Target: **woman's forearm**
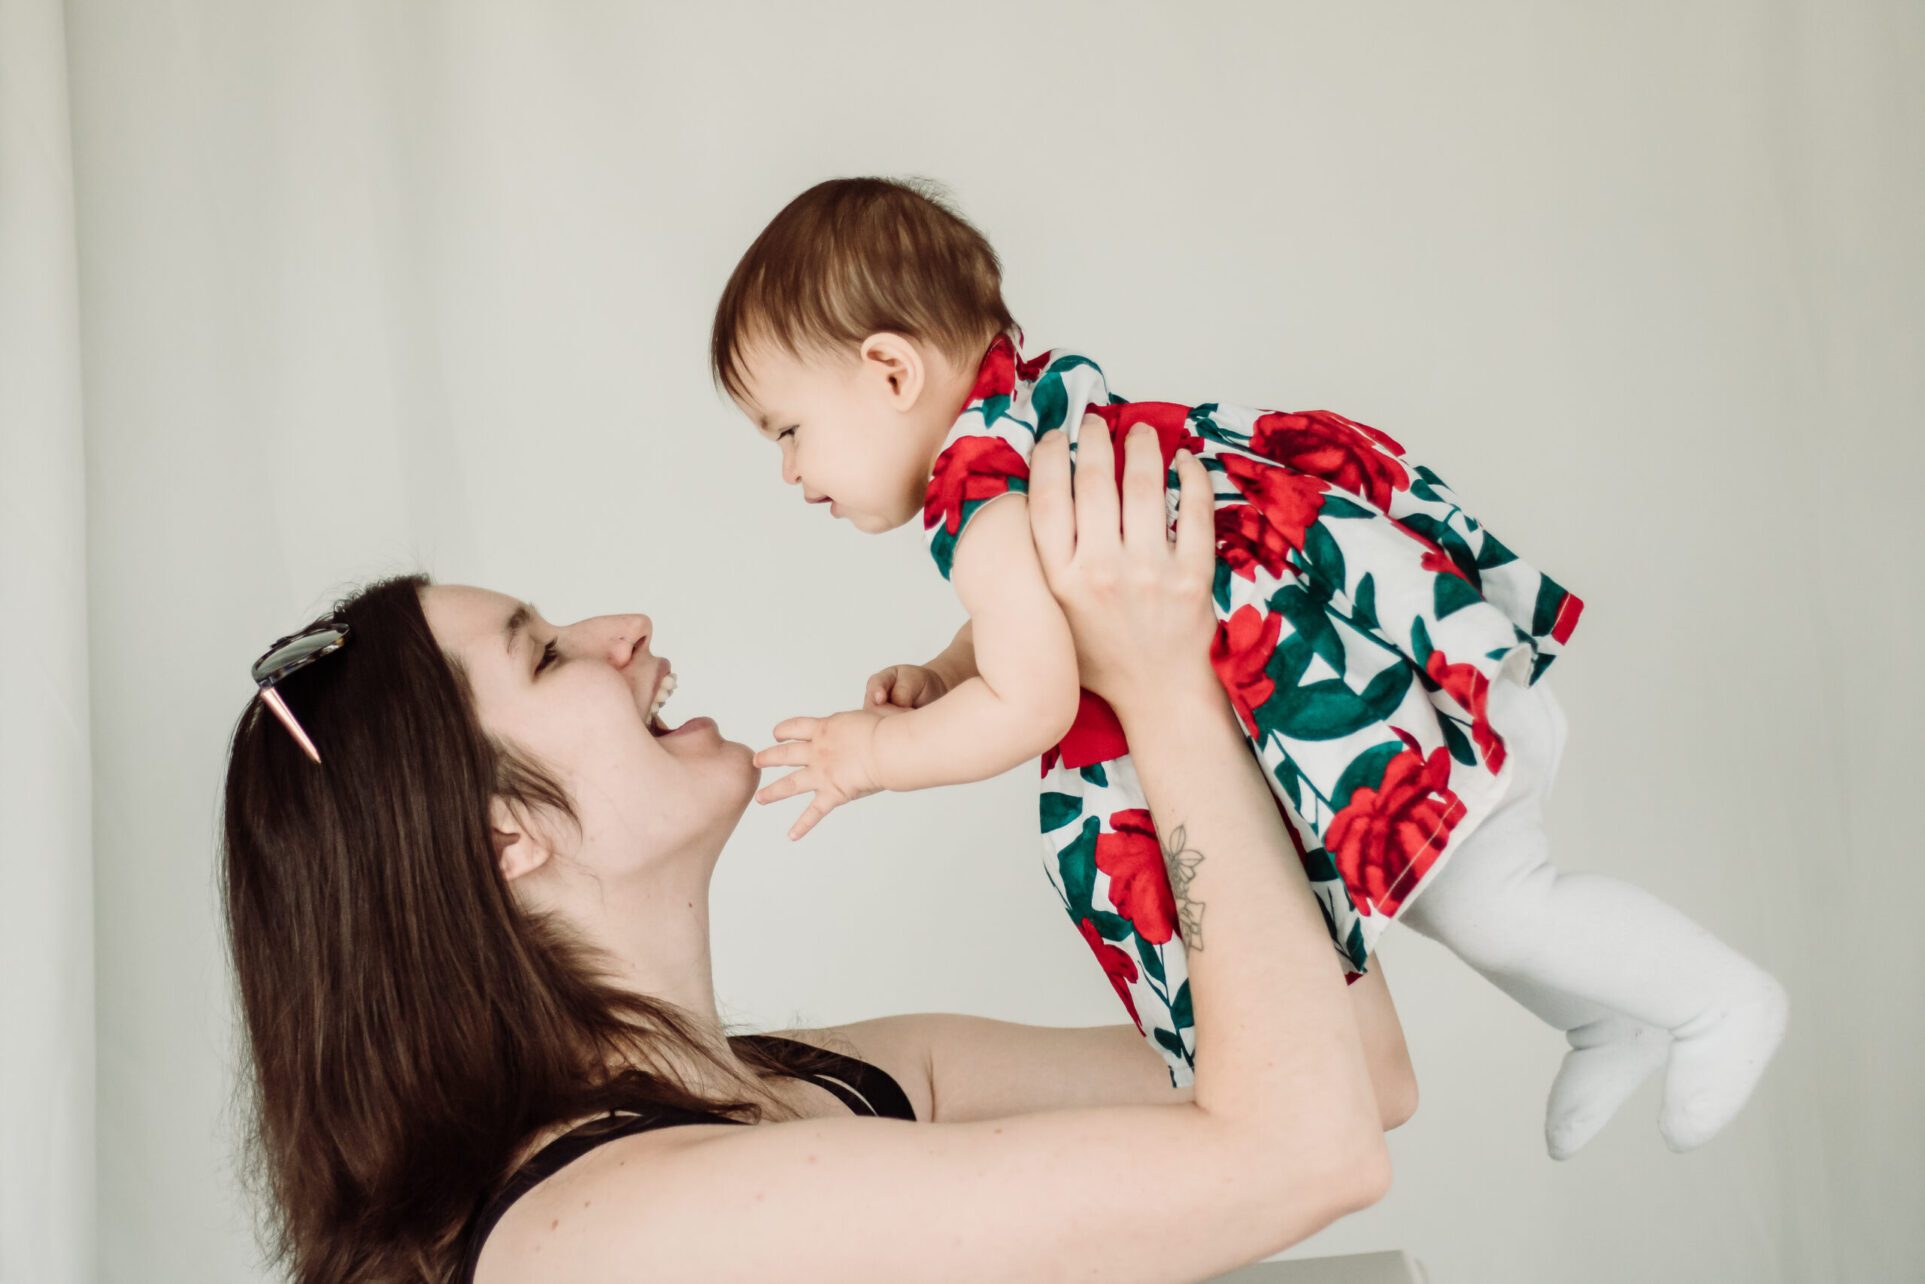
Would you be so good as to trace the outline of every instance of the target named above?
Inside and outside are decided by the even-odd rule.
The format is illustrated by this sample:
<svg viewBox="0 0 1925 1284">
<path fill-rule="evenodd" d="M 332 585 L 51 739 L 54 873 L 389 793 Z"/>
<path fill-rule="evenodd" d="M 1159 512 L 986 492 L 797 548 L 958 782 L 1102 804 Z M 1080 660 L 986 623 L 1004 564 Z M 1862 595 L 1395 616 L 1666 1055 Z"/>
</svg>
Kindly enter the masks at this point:
<svg viewBox="0 0 1925 1284">
<path fill-rule="evenodd" d="M 1354 1155 L 1356 1147 L 1382 1146 L 1382 1119 L 1352 1002 L 1318 905 L 1298 862 L 1277 857 L 1291 850 L 1277 809 L 1224 694 L 1205 669 L 1203 675 L 1115 704 L 1162 843 L 1186 948 L 1198 1042 L 1195 1104 L 1206 1110 L 1270 1132 L 1281 1152 L 1312 1138 Z"/>
</svg>

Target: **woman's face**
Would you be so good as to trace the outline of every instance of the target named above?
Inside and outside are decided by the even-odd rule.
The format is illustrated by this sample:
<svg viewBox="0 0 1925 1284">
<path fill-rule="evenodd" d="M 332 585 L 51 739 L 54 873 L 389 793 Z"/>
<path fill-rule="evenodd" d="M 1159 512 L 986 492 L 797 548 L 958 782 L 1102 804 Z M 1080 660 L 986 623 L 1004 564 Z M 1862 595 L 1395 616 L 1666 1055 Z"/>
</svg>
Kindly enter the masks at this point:
<svg viewBox="0 0 1925 1284">
<path fill-rule="evenodd" d="M 691 718 L 678 724 L 672 707 L 654 722 L 647 715 L 671 663 L 653 651 L 654 627 L 646 615 L 608 615 L 556 627 L 518 599 L 474 587 L 435 584 L 422 592 L 424 615 L 440 646 L 457 659 L 469 677 L 483 729 L 526 752 L 555 774 L 573 800 L 581 827 L 578 846 L 571 832 L 551 836 L 564 854 L 606 876 L 695 852 L 712 861 L 745 809 L 760 779 L 750 747 L 723 739 L 712 718 Z"/>
</svg>

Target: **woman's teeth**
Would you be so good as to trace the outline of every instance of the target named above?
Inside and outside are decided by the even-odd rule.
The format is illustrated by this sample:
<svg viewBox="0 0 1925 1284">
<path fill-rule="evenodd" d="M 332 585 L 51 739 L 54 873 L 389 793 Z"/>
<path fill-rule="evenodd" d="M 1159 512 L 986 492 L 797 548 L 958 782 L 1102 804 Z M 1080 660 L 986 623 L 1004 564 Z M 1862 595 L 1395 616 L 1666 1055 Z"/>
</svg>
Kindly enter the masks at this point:
<svg viewBox="0 0 1925 1284">
<path fill-rule="evenodd" d="M 677 682 L 676 676 L 672 672 L 665 676 L 657 691 L 654 699 L 650 706 L 646 720 L 658 734 L 665 729 L 658 720 L 661 709 L 676 690 Z"/>
</svg>

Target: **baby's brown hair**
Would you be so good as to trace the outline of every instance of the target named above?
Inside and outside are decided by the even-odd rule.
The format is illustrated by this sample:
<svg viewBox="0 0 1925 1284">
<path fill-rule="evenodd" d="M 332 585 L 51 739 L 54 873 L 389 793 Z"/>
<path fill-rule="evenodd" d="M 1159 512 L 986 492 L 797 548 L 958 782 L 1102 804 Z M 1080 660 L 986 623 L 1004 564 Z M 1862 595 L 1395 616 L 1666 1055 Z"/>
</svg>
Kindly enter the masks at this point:
<svg viewBox="0 0 1925 1284">
<path fill-rule="evenodd" d="M 751 339 L 770 341 L 798 357 L 807 348 L 857 343 L 872 332 L 890 331 L 933 345 L 957 364 L 972 365 L 996 334 L 1015 325 L 1001 296 L 1000 260 L 984 236 L 945 203 L 936 186 L 923 180 L 848 178 L 823 181 L 795 198 L 761 232 L 734 269 L 718 303 L 711 336 L 712 376 L 735 399 L 745 396 L 742 348 Z"/>
</svg>

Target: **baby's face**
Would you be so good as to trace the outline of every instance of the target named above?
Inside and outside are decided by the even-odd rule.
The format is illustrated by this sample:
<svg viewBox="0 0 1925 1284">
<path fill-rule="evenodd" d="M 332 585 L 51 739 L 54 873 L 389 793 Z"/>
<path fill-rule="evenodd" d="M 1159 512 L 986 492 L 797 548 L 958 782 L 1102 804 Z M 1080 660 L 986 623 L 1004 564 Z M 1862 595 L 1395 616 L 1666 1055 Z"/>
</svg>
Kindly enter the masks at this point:
<svg viewBox="0 0 1925 1284">
<path fill-rule="evenodd" d="M 925 396 L 905 410 L 891 386 L 888 372 L 852 348 L 847 355 L 813 352 L 798 356 L 771 345 L 754 345 L 744 350 L 745 396 L 737 405 L 762 435 L 779 449 L 783 481 L 800 487 L 807 502 L 828 504 L 831 516 L 845 519 L 863 533 L 885 533 L 920 514 L 933 454 L 949 427 L 948 418 L 932 407 L 938 398 Z"/>
</svg>

